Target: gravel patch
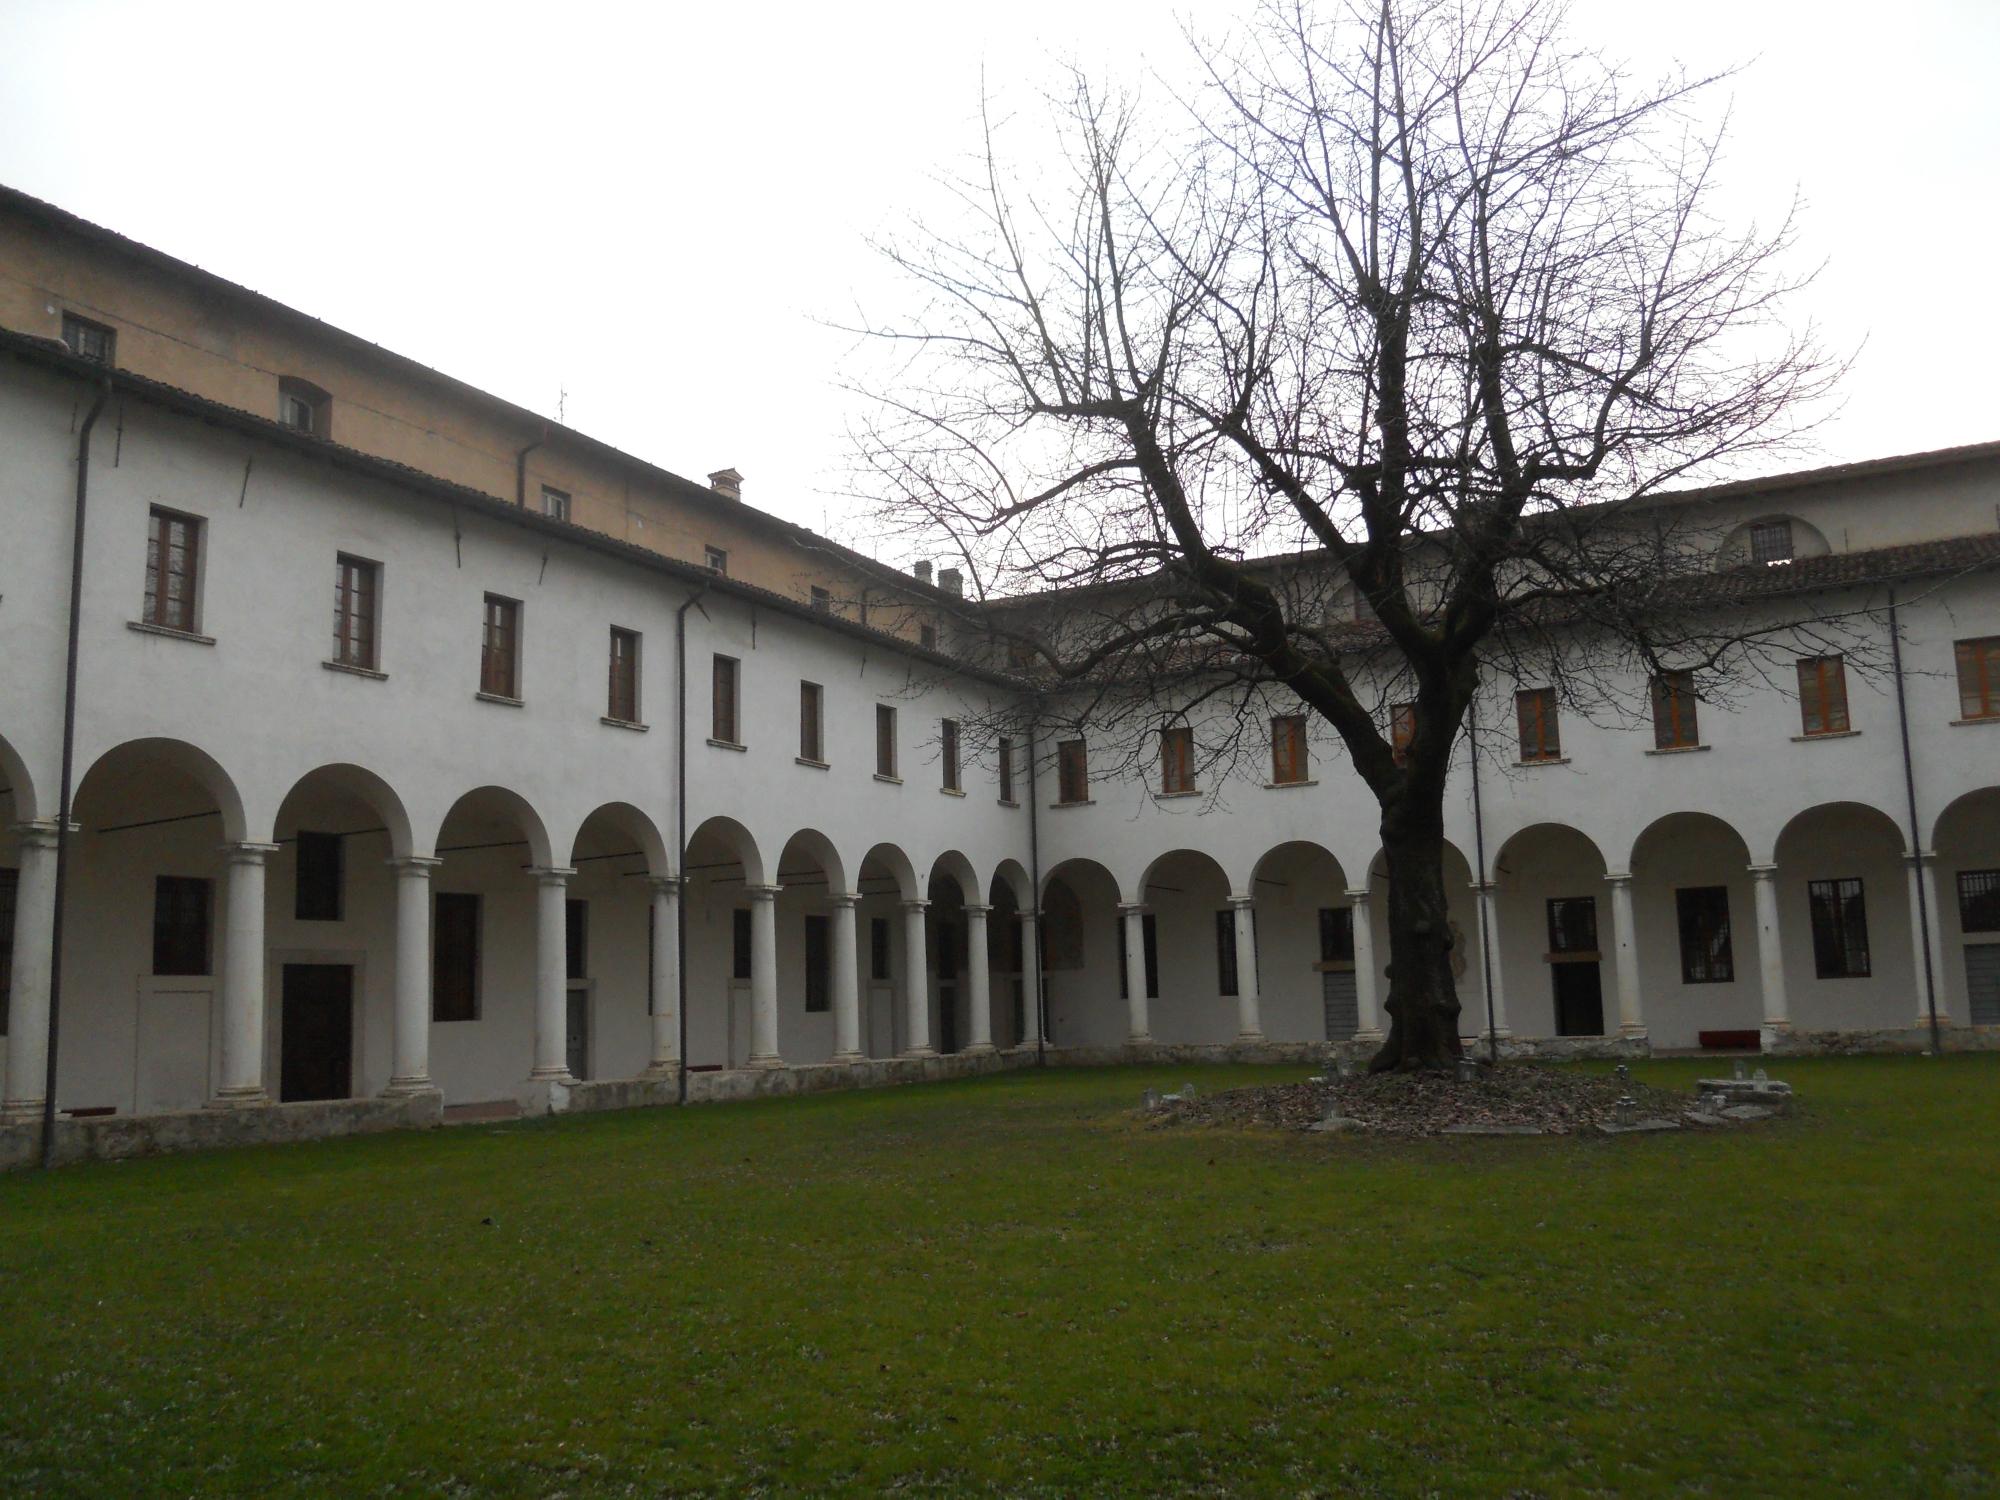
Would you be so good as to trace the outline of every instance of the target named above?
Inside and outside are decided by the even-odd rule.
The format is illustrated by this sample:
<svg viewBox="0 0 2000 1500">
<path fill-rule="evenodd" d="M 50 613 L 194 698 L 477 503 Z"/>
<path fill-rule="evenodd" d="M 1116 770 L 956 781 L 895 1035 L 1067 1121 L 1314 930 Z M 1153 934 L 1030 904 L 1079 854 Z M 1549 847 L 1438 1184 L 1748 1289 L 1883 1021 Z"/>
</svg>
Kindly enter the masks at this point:
<svg viewBox="0 0 2000 1500">
<path fill-rule="evenodd" d="M 1394 1073 L 1236 1089 L 1186 1102 L 1170 1096 L 1144 1117 L 1152 1126 L 1211 1125 L 1306 1131 L 1332 1118 L 1350 1123 L 1334 1126 L 1334 1132 L 1410 1137 L 1476 1133 L 1571 1135 L 1618 1123 L 1620 1097 L 1632 1100 L 1630 1119 L 1705 1125 L 1698 1095 L 1669 1092 L 1610 1075 L 1582 1072 L 1561 1065 L 1481 1064 L 1472 1080 L 1462 1081 L 1450 1072 Z"/>
</svg>

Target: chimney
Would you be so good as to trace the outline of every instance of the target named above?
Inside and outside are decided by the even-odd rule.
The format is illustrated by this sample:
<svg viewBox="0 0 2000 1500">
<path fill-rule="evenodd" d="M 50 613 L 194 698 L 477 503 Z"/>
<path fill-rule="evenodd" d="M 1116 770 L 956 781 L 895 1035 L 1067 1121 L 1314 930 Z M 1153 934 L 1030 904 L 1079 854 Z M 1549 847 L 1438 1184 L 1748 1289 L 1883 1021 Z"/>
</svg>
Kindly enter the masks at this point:
<svg viewBox="0 0 2000 1500">
<path fill-rule="evenodd" d="M 937 575 L 938 586 L 947 594 L 956 597 L 963 597 L 963 576 L 960 569 L 954 568 L 940 568 Z"/>
<path fill-rule="evenodd" d="M 913 575 L 918 581 L 927 585 L 931 584 L 932 564 L 927 560 L 915 562 L 912 569 Z"/>
<path fill-rule="evenodd" d="M 708 478 L 713 491 L 724 498 L 738 501 L 742 499 L 743 476 L 733 468 L 725 468 L 709 474 Z"/>
</svg>

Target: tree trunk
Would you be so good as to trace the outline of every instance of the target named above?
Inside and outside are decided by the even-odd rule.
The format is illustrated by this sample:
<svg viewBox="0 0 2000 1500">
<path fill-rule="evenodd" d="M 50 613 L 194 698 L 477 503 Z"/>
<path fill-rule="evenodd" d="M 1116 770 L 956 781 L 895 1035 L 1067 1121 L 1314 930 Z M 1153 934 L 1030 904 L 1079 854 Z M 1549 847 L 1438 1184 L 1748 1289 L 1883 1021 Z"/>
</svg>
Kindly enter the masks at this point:
<svg viewBox="0 0 2000 1500">
<path fill-rule="evenodd" d="M 1458 1021 L 1460 1010 L 1453 969 L 1453 947 L 1443 870 L 1444 840 L 1441 821 L 1385 816 L 1382 823 L 1390 936 L 1389 993 L 1384 1007 L 1391 1021 L 1385 1043 L 1370 1063 L 1370 1072 L 1449 1067 L 1461 1054 Z"/>
</svg>

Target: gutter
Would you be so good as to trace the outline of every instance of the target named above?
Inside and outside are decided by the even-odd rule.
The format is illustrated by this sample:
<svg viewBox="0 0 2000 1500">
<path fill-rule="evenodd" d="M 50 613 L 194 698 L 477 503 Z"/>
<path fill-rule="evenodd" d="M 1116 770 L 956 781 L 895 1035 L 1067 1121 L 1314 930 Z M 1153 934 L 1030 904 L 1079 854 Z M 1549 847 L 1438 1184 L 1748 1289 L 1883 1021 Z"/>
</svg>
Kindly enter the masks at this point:
<svg viewBox="0 0 2000 1500">
<path fill-rule="evenodd" d="M 1488 919 L 1487 869 L 1484 851 L 1483 818 L 1479 772 L 1479 750 L 1477 742 L 1476 693 L 1467 706 L 1467 722 L 1477 869 L 1481 958 L 1487 1025 L 1489 1061 L 1498 1064 L 1497 1023 L 1493 1002 L 1493 973 L 1490 929 L 1493 925 Z"/>
<path fill-rule="evenodd" d="M 1937 1004 L 1937 977 L 1934 970 L 1930 940 L 1931 918 L 1928 908 L 1929 884 L 1923 865 L 1923 849 L 1912 754 L 1901 647 L 1901 635 L 1896 592 L 1893 585 L 1889 589 L 1888 610 L 1901 749 L 1909 823 L 1910 848 L 1916 880 L 1918 930 L 1916 936 L 1923 958 L 1927 1013 L 1932 1055 L 1942 1055 L 1941 1030 Z"/>
<path fill-rule="evenodd" d="M 544 425 L 540 436 L 520 449 L 516 455 L 516 507 L 526 509 L 526 462 L 529 454 L 547 442 L 549 434 L 548 426 Z"/>
<path fill-rule="evenodd" d="M 92 432 L 113 388 L 109 375 L 100 375 L 95 401 L 79 429 L 68 620 L 59 799 L 57 821 L 45 1073 L 40 1166 L 46 1171 L 54 1165 L 54 1155 L 66 881 L 73 802 L 73 779 L 80 648 L 80 609 L 84 567 L 89 455 Z"/>
<path fill-rule="evenodd" d="M 687 749 L 686 620 L 689 609 L 697 607 L 709 588 L 704 582 L 677 608 L 675 621 L 676 729 L 676 791 L 674 875 L 685 877 L 687 848 Z M 686 1105 L 688 1092 L 688 1031 L 687 890 L 684 882 L 676 904 L 678 964 L 677 983 L 678 1064 L 677 1103 Z"/>
<path fill-rule="evenodd" d="M 1045 950 L 1044 915 L 1041 904 L 1042 891 L 1038 828 L 1039 800 L 1036 772 L 1037 754 L 1036 726 L 1031 723 L 1027 736 L 1031 861 L 1031 904 L 1036 916 L 1035 930 L 1036 944 L 1033 954 L 1024 954 L 1024 961 L 1032 963 L 1034 980 L 1033 1003 L 1037 1020 L 1037 1068 L 1045 1067 L 1048 1038 L 1047 1013 L 1043 956 Z"/>
</svg>

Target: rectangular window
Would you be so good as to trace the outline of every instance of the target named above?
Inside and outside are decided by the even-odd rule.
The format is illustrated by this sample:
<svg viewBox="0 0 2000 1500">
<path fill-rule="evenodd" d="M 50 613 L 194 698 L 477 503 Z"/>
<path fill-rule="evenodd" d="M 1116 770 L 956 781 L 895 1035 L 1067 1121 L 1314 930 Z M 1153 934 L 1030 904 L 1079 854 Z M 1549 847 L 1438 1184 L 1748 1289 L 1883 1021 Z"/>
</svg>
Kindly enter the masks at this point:
<svg viewBox="0 0 2000 1500">
<path fill-rule="evenodd" d="M 1058 802 L 1064 804 L 1073 804 L 1086 802 L 1089 796 L 1087 754 L 1085 741 L 1080 738 L 1057 743 L 1058 777 Z"/>
<path fill-rule="evenodd" d="M 571 517 L 571 494 L 544 484 L 541 488 L 542 511 L 545 516 L 562 521 L 569 521 Z"/>
<path fill-rule="evenodd" d="M 294 915 L 296 920 L 339 922 L 343 916 L 344 855 L 342 836 L 336 833 L 301 831 L 297 833 L 295 849 L 295 892 Z"/>
<path fill-rule="evenodd" d="M 804 1009 L 808 1012 L 826 1012 L 830 1010 L 830 930 L 828 916 L 809 914 L 804 919 L 805 997 Z"/>
<path fill-rule="evenodd" d="M 433 930 L 433 1020 L 439 1022 L 477 1021 L 479 1015 L 481 899 L 477 894 L 437 892 L 434 897 Z"/>
<path fill-rule="evenodd" d="M 627 723 L 640 723 L 639 685 L 640 681 L 640 636 L 636 631 L 611 626 L 609 635 L 607 717 Z"/>
<path fill-rule="evenodd" d="M 1960 640 L 1954 644 L 1960 699 L 1960 717 L 1968 720 L 2000 717 L 2000 636 Z"/>
<path fill-rule="evenodd" d="M 1862 881 L 1857 878 L 1809 881 L 1808 890 L 1816 970 L 1819 978 L 1867 977 L 1871 973 L 1869 947 Z"/>
<path fill-rule="evenodd" d="M 1849 730 L 1849 719 L 1843 657 L 1834 655 L 1799 660 L 1796 667 L 1801 709 L 1802 733 L 1808 736 L 1843 733 Z"/>
<path fill-rule="evenodd" d="M 712 665 L 712 708 L 711 739 L 732 745 L 740 743 L 738 706 L 739 662 L 735 659 L 715 654 Z"/>
<path fill-rule="evenodd" d="M 1354 962 L 1354 909 L 1350 907 L 1318 909 L 1320 959 L 1321 963 Z"/>
<path fill-rule="evenodd" d="M 919 643 L 921 648 L 928 650 L 935 650 L 937 643 L 936 627 L 927 623 L 919 626 Z"/>
<path fill-rule="evenodd" d="M 800 759 L 823 764 L 823 690 L 820 684 L 802 681 L 800 685 Z"/>
<path fill-rule="evenodd" d="M 1547 902 L 1547 927 L 1551 952 L 1563 954 L 1593 954 L 1599 951 L 1595 898 L 1591 897 L 1549 898 Z"/>
<path fill-rule="evenodd" d="M 211 975 L 211 909 L 212 881 L 200 878 L 161 876 L 156 878 L 151 972 L 157 976 L 202 976 Z"/>
<path fill-rule="evenodd" d="M 1399 766 L 1407 765 L 1409 748 L 1413 740 L 1416 726 L 1416 707 L 1414 703 L 1400 703 L 1392 706 L 1390 716 L 1390 741 L 1394 763 Z"/>
<path fill-rule="evenodd" d="M 896 776 L 896 711 L 893 707 L 878 704 L 875 709 L 876 751 L 876 774 L 885 777 Z"/>
<path fill-rule="evenodd" d="M 1191 726 L 1166 727 L 1161 734 L 1161 791 L 1167 795 L 1195 791 Z"/>
<path fill-rule="evenodd" d="M 745 982 L 752 977 L 752 912 L 746 908 L 737 908 L 732 911 L 732 978 Z"/>
<path fill-rule="evenodd" d="M 519 602 L 488 593 L 484 598 L 484 616 L 480 691 L 489 695 L 517 700 L 520 696 L 519 653 Z"/>
<path fill-rule="evenodd" d="M 1159 994 L 1156 914 L 1146 911 L 1142 916 L 1142 938 L 1143 960 L 1148 999 L 1158 998 Z M 1129 964 L 1125 946 L 1123 920 L 1121 915 L 1118 939 L 1120 999 L 1129 998 Z"/>
<path fill-rule="evenodd" d="M 1697 709 L 1692 673 L 1683 670 L 1662 673 L 1654 678 L 1652 690 L 1652 709 L 1655 733 L 1655 749 L 1691 748 L 1699 744 Z"/>
<path fill-rule="evenodd" d="M 1238 995 L 1238 965 L 1234 913 L 1233 909 L 1225 908 L 1215 912 L 1215 928 L 1218 959 L 1218 993 L 1225 998 Z"/>
<path fill-rule="evenodd" d="M 1788 518 L 1754 522 L 1750 528 L 1750 546 L 1752 563 L 1766 565 L 1789 562 L 1794 556 L 1792 523 Z"/>
<path fill-rule="evenodd" d="M 959 974 L 961 966 L 959 960 L 957 926 L 948 920 L 939 920 L 935 925 L 936 942 L 935 947 L 935 971 L 940 978 L 949 981 Z"/>
<path fill-rule="evenodd" d="M 13 936 L 17 897 L 18 871 L 11 868 L 0 868 L 0 1036 L 7 1035 L 12 974 Z"/>
<path fill-rule="evenodd" d="M 330 436 L 330 394 L 310 382 L 292 377 L 281 377 L 279 383 L 279 402 L 278 419 L 282 425 L 301 433 L 325 438 Z"/>
<path fill-rule="evenodd" d="M 726 550 L 715 546 L 704 546 L 704 565 L 710 571 L 718 575 L 726 576 L 728 572 L 728 554 Z"/>
<path fill-rule="evenodd" d="M 1555 696 L 1553 688 L 1523 690 L 1516 694 L 1520 760 L 1525 763 L 1559 760 L 1561 756 Z"/>
<path fill-rule="evenodd" d="M 999 800 L 1004 803 L 1015 802 L 1013 779 L 1014 742 L 1011 737 L 999 737 L 997 749 L 998 765 Z"/>
<path fill-rule="evenodd" d="M 588 953 L 588 900 L 570 899 L 565 901 L 565 977 L 570 980 L 585 980 L 589 976 Z"/>
<path fill-rule="evenodd" d="M 145 623 L 188 632 L 195 632 L 201 523 L 199 519 L 155 507 L 150 510 L 143 619 Z"/>
<path fill-rule="evenodd" d="M 891 955 L 891 924 L 889 919 L 881 917 L 870 918 L 870 974 L 873 981 L 886 982 L 892 978 Z"/>
<path fill-rule="evenodd" d="M 832 597 L 829 590 L 820 586 L 812 586 L 810 590 L 810 602 L 812 610 L 817 613 L 826 614 L 831 613 Z"/>
<path fill-rule="evenodd" d="M 1727 887 L 1679 888 L 1676 893 L 1682 982 L 1689 984 L 1733 982 L 1733 957 Z"/>
<path fill-rule="evenodd" d="M 1274 716 L 1271 721 L 1272 749 L 1272 781 L 1278 785 L 1302 783 L 1307 780 L 1309 768 L 1305 717 L 1301 715 Z"/>
<path fill-rule="evenodd" d="M 961 775 L 959 725 L 957 721 L 946 719 L 941 721 L 940 732 L 940 744 L 942 768 L 942 789 L 949 791 L 961 791 Z"/>
<path fill-rule="evenodd" d="M 62 339 L 72 352 L 81 358 L 109 366 L 115 364 L 115 331 L 108 327 L 66 312 L 62 320 Z"/>
<path fill-rule="evenodd" d="M 1966 933 L 2000 932 L 2000 869 L 1960 871 L 1956 877 L 1961 930 Z"/>
<path fill-rule="evenodd" d="M 333 660 L 340 664 L 370 670 L 378 668 L 377 629 L 378 564 L 344 554 L 337 554 Z"/>
</svg>

